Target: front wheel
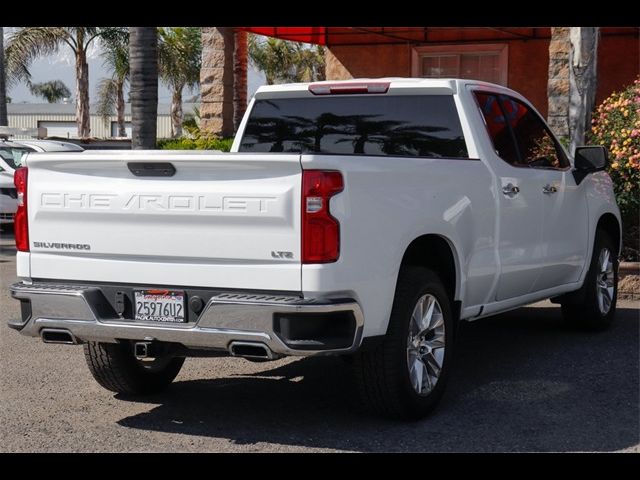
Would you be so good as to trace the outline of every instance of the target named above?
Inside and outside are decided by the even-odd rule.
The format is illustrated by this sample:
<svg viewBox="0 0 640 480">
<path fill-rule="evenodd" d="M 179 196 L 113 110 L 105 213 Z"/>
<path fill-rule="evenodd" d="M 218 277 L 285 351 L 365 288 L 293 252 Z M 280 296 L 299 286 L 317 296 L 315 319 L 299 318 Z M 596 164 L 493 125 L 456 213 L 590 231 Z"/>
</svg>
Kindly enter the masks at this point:
<svg viewBox="0 0 640 480">
<path fill-rule="evenodd" d="M 449 371 L 453 353 L 454 322 L 449 299 L 441 280 L 435 272 L 422 267 L 403 267 L 400 273 L 387 333 L 382 343 L 372 350 L 355 354 L 353 365 L 361 398 L 366 407 L 375 413 L 390 417 L 406 419 L 418 419 L 427 415 L 436 405 L 443 394 Z"/>
<path fill-rule="evenodd" d="M 84 347 L 85 358 L 90 371 L 97 382 L 106 389 L 121 394 L 135 395 L 156 393 L 166 389 L 172 382 L 178 374 L 184 362 L 185 358 L 177 357 L 161 356 L 149 361 L 136 359 L 131 346 L 128 342 L 118 343 L 110 343 L 88 342 Z"/>
<path fill-rule="evenodd" d="M 579 303 L 572 302 L 561 303 L 563 319 L 570 325 L 589 330 L 604 330 L 610 326 L 614 318 L 616 307 L 617 298 L 618 266 L 617 247 L 608 234 L 603 231 L 598 231 L 596 235 L 592 257 L 588 273 L 585 278 L 585 282 L 580 292 L 583 301 Z"/>
</svg>

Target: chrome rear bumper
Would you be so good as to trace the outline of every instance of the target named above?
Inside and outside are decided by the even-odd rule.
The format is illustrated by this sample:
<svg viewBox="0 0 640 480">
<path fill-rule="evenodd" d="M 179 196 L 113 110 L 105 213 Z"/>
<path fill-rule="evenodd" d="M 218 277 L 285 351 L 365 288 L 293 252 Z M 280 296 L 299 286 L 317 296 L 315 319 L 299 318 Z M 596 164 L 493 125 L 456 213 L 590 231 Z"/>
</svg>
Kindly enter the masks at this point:
<svg viewBox="0 0 640 480">
<path fill-rule="evenodd" d="M 39 337 L 43 329 L 60 329 L 69 331 L 79 342 L 95 341 L 112 343 L 121 340 L 156 341 L 178 343 L 188 348 L 201 349 L 229 350 L 231 342 L 251 342 L 263 344 L 279 355 L 302 355 L 337 354 L 355 351 L 362 342 L 363 316 L 359 305 L 354 300 L 328 300 L 304 299 L 293 296 L 242 293 L 232 292 L 219 293 L 211 297 L 195 322 L 170 325 L 136 321 L 119 317 L 110 306 L 99 288 L 89 285 L 73 285 L 46 283 L 31 284 L 17 283 L 11 286 L 11 296 L 23 302 L 22 321 L 10 321 L 9 326 L 28 336 Z M 315 348 L 311 343 L 299 349 L 286 344 L 274 327 L 274 317 L 291 315 L 303 319 L 307 314 L 316 318 L 323 315 L 341 314 L 352 315 L 355 327 L 351 344 L 344 348 Z"/>
</svg>

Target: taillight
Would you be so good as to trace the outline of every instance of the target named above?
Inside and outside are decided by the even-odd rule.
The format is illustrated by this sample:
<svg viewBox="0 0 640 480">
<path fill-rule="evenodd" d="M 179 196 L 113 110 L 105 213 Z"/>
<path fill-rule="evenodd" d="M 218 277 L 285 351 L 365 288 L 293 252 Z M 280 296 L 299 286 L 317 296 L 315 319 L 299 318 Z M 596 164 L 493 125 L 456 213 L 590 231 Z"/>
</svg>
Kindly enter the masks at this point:
<svg viewBox="0 0 640 480">
<path fill-rule="evenodd" d="M 355 94 L 383 94 L 387 92 L 391 83 L 387 82 L 348 82 L 346 83 L 318 83 L 309 85 L 308 89 L 312 94 L 317 95 Z"/>
<path fill-rule="evenodd" d="M 327 263 L 334 262 L 339 258 L 340 248 L 340 224 L 330 213 L 329 204 L 330 198 L 343 190 L 344 186 L 342 174 L 336 171 L 304 170 L 302 181 L 302 262 L 307 264 L 312 263 Z"/>
<path fill-rule="evenodd" d="M 14 183 L 16 188 L 18 205 L 14 220 L 14 228 L 16 247 L 18 251 L 28 252 L 29 250 L 28 224 L 27 203 L 27 195 L 28 169 L 25 167 L 19 167 L 14 174 Z"/>
</svg>

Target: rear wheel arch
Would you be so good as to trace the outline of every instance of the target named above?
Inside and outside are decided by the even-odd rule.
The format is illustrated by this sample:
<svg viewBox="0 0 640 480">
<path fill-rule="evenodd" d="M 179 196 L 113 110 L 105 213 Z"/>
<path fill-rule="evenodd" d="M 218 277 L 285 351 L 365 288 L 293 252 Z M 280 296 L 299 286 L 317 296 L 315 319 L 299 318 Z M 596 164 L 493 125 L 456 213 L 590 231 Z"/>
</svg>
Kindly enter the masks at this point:
<svg viewBox="0 0 640 480">
<path fill-rule="evenodd" d="M 440 277 L 451 301 L 454 301 L 460 298 L 460 286 L 459 262 L 455 248 L 450 240 L 438 234 L 427 234 L 416 238 L 408 245 L 403 256 L 400 267 L 409 266 L 425 267 L 437 273 Z"/>
</svg>

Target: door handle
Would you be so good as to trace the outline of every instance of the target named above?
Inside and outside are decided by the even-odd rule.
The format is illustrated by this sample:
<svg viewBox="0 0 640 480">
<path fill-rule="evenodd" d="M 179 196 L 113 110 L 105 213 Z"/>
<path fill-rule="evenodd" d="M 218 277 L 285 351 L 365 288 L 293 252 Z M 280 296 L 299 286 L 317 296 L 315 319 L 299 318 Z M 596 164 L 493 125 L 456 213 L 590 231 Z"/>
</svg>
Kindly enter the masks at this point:
<svg viewBox="0 0 640 480">
<path fill-rule="evenodd" d="M 514 196 L 518 194 L 520 190 L 518 186 L 517 186 L 510 183 L 505 186 L 503 186 L 502 191 L 504 195 L 509 196 Z"/>
<path fill-rule="evenodd" d="M 557 188 L 555 186 L 548 184 L 543 187 L 543 193 L 546 194 L 553 194 L 557 192 Z"/>
</svg>

